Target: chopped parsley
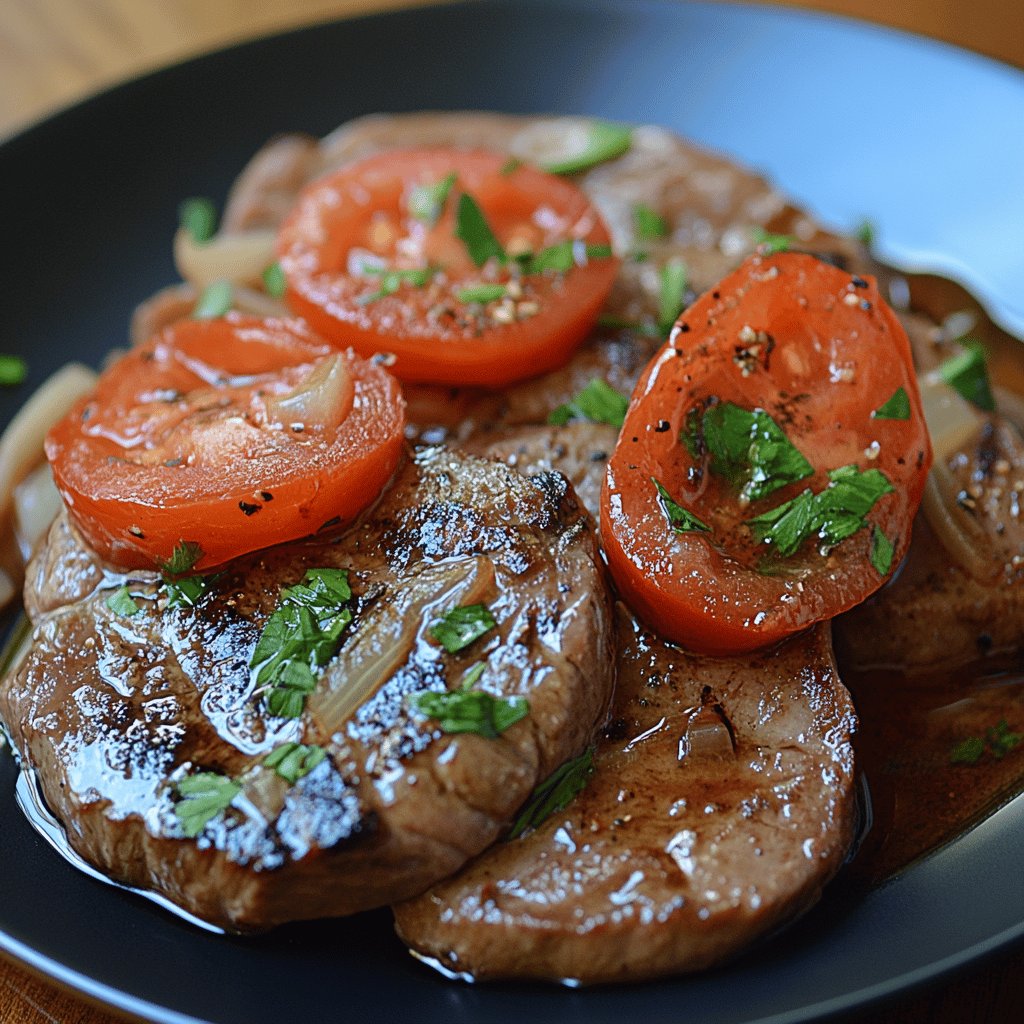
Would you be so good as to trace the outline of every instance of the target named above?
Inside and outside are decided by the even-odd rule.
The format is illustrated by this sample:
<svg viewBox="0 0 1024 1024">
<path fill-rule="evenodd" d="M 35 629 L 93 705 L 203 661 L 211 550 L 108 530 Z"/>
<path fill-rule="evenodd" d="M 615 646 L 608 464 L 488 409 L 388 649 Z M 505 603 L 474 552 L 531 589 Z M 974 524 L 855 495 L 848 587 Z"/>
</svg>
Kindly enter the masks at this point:
<svg viewBox="0 0 1024 1024">
<path fill-rule="evenodd" d="M 677 259 L 671 259 L 660 269 L 660 287 L 658 321 L 660 335 L 667 335 L 685 306 L 685 298 L 688 281 L 688 273 L 684 263 Z"/>
<path fill-rule="evenodd" d="M 202 772 L 182 779 L 175 785 L 181 798 L 175 805 L 175 813 L 186 836 L 190 838 L 196 838 L 209 823 L 229 807 L 242 788 L 237 782 L 220 774 L 209 772 Z"/>
<path fill-rule="evenodd" d="M 142 609 L 140 607 L 131 595 L 128 586 L 124 585 L 106 599 L 105 604 L 116 616 L 130 617 L 140 613 Z"/>
<path fill-rule="evenodd" d="M 1024 734 L 1015 733 L 1010 730 L 1007 721 L 1003 718 L 993 727 L 987 728 L 984 737 L 972 737 L 962 740 L 953 747 L 950 757 L 951 762 L 972 765 L 978 763 L 987 752 L 994 760 L 1000 760 L 1021 743 L 1024 739 Z"/>
<path fill-rule="evenodd" d="M 453 171 L 444 178 L 436 183 L 419 185 L 415 186 L 409 194 L 408 205 L 409 214 L 414 218 L 430 226 L 436 224 L 442 214 L 445 204 L 457 178 L 457 173 Z"/>
<path fill-rule="evenodd" d="M 772 545 L 781 557 L 790 557 L 810 536 L 817 536 L 830 548 L 868 525 L 865 517 L 880 497 L 894 490 L 886 475 L 876 469 L 862 471 L 854 464 L 828 472 L 830 483 L 816 495 L 809 488 L 796 497 L 748 521 L 757 542 Z"/>
<path fill-rule="evenodd" d="M 872 412 L 871 416 L 875 419 L 902 420 L 908 420 L 911 414 L 909 398 L 905 390 L 901 385 L 894 393 L 882 406 Z"/>
<path fill-rule="evenodd" d="M 655 477 L 650 478 L 655 485 L 662 508 L 674 532 L 680 534 L 690 532 L 710 532 L 711 528 L 696 516 L 678 504 L 669 494 L 665 487 Z"/>
<path fill-rule="evenodd" d="M 506 259 L 506 253 L 491 229 L 479 205 L 470 195 L 464 193 L 460 196 L 457 211 L 456 235 L 465 245 L 470 258 L 477 267 L 481 267 L 491 258 L 503 263 Z"/>
<path fill-rule="evenodd" d="M 872 541 L 870 555 L 871 564 L 881 576 L 887 575 L 891 569 L 894 552 L 894 547 L 892 542 L 886 534 L 879 528 L 875 526 L 872 533 Z"/>
<path fill-rule="evenodd" d="M 797 244 L 796 239 L 789 235 L 783 234 L 771 233 L 759 226 L 752 229 L 752 237 L 759 250 L 765 255 L 772 255 L 787 252 Z"/>
<path fill-rule="evenodd" d="M 702 446 L 711 456 L 710 468 L 713 472 L 728 479 L 739 492 L 741 500 L 746 503 L 758 500 L 789 484 L 813 475 L 813 467 L 792 443 L 770 415 L 762 409 L 748 410 L 729 402 L 718 402 L 706 409 L 700 422 L 700 438 L 686 440 L 692 454 Z M 687 417 L 688 432 L 694 429 L 693 418 Z"/>
<path fill-rule="evenodd" d="M 179 226 L 187 232 L 196 243 L 202 244 L 208 242 L 216 233 L 218 217 L 215 205 L 208 197 L 191 197 L 181 202 L 178 209 Z"/>
<path fill-rule="evenodd" d="M 288 742 L 278 746 L 264 758 L 263 765 L 274 770 L 278 776 L 293 785 L 308 774 L 326 758 L 326 751 L 318 745 L 305 745 L 294 742 Z"/>
<path fill-rule="evenodd" d="M 600 315 L 597 320 L 598 326 L 611 329 L 624 330 L 629 330 L 646 337 L 659 337 L 660 333 L 656 325 L 651 322 L 639 322 L 609 315 Z"/>
<path fill-rule="evenodd" d="M 940 364 L 938 371 L 943 380 L 964 398 L 982 410 L 990 412 L 995 411 L 995 404 L 991 390 L 987 369 L 984 349 L 980 342 L 970 339 L 965 339 L 960 343 L 965 346 L 964 351 Z"/>
<path fill-rule="evenodd" d="M 324 569 L 308 569 L 300 583 L 282 590 L 278 605 L 265 624 L 250 661 L 250 667 L 256 671 L 255 685 L 267 688 L 267 705 L 272 714 L 288 718 L 300 717 L 307 697 L 316 687 L 316 671 L 328 663 L 336 651 L 340 635 L 352 619 L 352 611 L 346 606 L 351 597 L 346 570 Z"/>
<path fill-rule="evenodd" d="M 529 702 L 523 697 L 499 698 L 481 690 L 471 689 L 484 670 L 482 663 L 471 670 L 461 688 L 455 691 L 441 692 L 429 691 L 417 694 L 410 701 L 420 713 L 437 721 L 440 729 L 446 733 L 474 733 L 493 740 L 529 713 Z"/>
<path fill-rule="evenodd" d="M 480 303 L 484 304 L 504 298 L 507 292 L 507 286 L 502 284 L 482 284 L 461 289 L 456 294 L 457 299 L 464 303 Z"/>
<path fill-rule="evenodd" d="M 544 249 L 536 255 L 530 254 L 522 258 L 519 262 L 525 275 L 539 274 L 548 271 L 559 273 L 567 273 L 576 266 L 595 259 L 607 259 L 613 255 L 610 245 L 600 244 L 587 245 L 581 240 L 565 240 Z"/>
<path fill-rule="evenodd" d="M 652 208 L 641 203 L 635 205 L 632 212 L 635 233 L 638 240 L 646 241 L 666 238 L 669 232 L 667 221 Z"/>
<path fill-rule="evenodd" d="M 630 149 L 632 142 L 632 129 L 628 126 L 597 119 L 590 122 L 587 128 L 587 136 L 582 146 L 575 152 L 543 164 L 543 169 L 552 174 L 567 175 L 581 172 L 598 164 L 622 155 Z"/>
<path fill-rule="evenodd" d="M 362 273 L 379 276 L 379 287 L 376 291 L 358 296 L 355 301 L 359 305 L 364 305 L 395 294 L 403 284 L 408 284 L 413 287 L 420 288 L 425 287 L 430 281 L 436 272 L 435 268 L 430 266 L 422 268 L 402 269 L 389 269 L 364 266 Z"/>
<path fill-rule="evenodd" d="M 458 606 L 450 610 L 429 629 L 430 635 L 436 640 L 451 654 L 462 650 L 496 626 L 496 621 L 485 604 L 475 604 L 466 606 Z"/>
<path fill-rule="evenodd" d="M 223 316 L 230 311 L 234 297 L 233 287 L 230 281 L 220 280 L 212 283 L 205 288 L 192 312 L 192 318 L 197 320 L 218 318 Z"/>
<path fill-rule="evenodd" d="M 563 809 L 585 788 L 595 769 L 594 760 L 595 747 L 590 747 L 580 756 L 565 763 L 536 788 L 520 812 L 509 833 L 508 839 L 515 839 L 536 828 L 551 814 Z"/>
<path fill-rule="evenodd" d="M 864 219 L 854 231 L 854 237 L 863 245 L 869 249 L 873 246 L 876 236 L 876 230 L 874 225 L 870 220 Z"/>
<path fill-rule="evenodd" d="M 165 562 L 159 563 L 159 569 L 165 577 L 180 575 L 190 572 L 204 553 L 199 543 L 192 541 L 180 540 L 174 549 L 170 558 Z"/>
<path fill-rule="evenodd" d="M 598 423 L 604 423 L 618 428 L 622 427 L 629 402 L 628 398 L 599 378 L 593 378 L 579 394 L 568 403 L 559 406 L 549 414 L 548 422 L 557 425 L 563 425 L 571 420 L 580 419 Z"/>
<path fill-rule="evenodd" d="M 262 271 L 262 280 L 266 294 L 274 298 L 280 298 L 284 296 L 286 289 L 286 279 L 282 268 L 279 262 L 275 261 Z"/>
<path fill-rule="evenodd" d="M 12 386 L 20 384 L 24 381 L 27 375 L 27 365 L 24 359 L 18 355 L 0 355 L 0 386 Z"/>
</svg>

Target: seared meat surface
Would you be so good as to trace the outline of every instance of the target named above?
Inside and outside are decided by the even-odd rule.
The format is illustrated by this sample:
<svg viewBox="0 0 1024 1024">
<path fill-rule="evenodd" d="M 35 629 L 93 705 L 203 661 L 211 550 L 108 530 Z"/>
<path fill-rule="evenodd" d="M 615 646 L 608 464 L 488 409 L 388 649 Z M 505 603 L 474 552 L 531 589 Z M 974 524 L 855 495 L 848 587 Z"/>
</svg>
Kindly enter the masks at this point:
<svg viewBox="0 0 1024 1024">
<path fill-rule="evenodd" d="M 846 856 L 855 828 L 853 755 L 849 737 L 856 723 L 849 697 L 837 678 L 827 626 L 818 626 L 775 651 L 744 659 L 707 659 L 686 654 L 646 634 L 622 611 L 618 620 L 618 684 L 611 720 L 595 754 L 596 770 L 586 789 L 565 810 L 554 813 L 534 831 L 492 848 L 453 879 L 436 884 L 421 896 L 396 908 L 398 933 L 416 950 L 449 970 L 485 978 L 507 976 L 611 982 L 700 969 L 719 961 L 813 903 Z"/>
<path fill-rule="evenodd" d="M 837 645 L 845 661 L 859 669 L 879 667 L 900 668 L 915 672 L 962 664 L 982 656 L 1024 650 L 1024 439 L 1019 428 L 1003 416 L 991 415 L 961 449 L 945 456 L 953 494 L 946 496 L 949 516 L 959 517 L 973 550 L 969 567 L 961 564 L 942 542 L 923 511 L 917 518 L 912 544 L 901 574 L 870 600 L 836 620 Z"/>
<path fill-rule="evenodd" d="M 345 914 L 411 896 L 458 868 L 496 839 L 540 779 L 583 749 L 605 716 L 612 685 L 610 610 L 592 528 L 562 476 L 549 473 L 532 481 L 499 464 L 430 448 L 408 463 L 362 523 L 338 536 L 323 535 L 240 559 L 216 576 L 197 607 L 169 608 L 155 572 L 121 576 L 97 564 L 62 515 L 30 566 L 27 604 L 34 626 L 32 647 L 18 669 L 0 684 L 0 711 L 27 766 L 37 772 L 45 796 L 78 852 L 118 881 L 159 891 L 197 916 L 232 929 L 260 929 L 288 920 Z M 285 587 L 298 583 L 308 568 L 348 569 L 354 617 L 299 720 L 270 716 L 248 666 L 258 637 Z M 408 703 L 411 694 L 458 689 L 477 665 L 484 666 L 475 685 L 498 697 L 527 697 L 530 713 L 494 740 L 475 734 L 447 734 Z M 213 772 L 241 783 L 241 793 L 193 839 L 185 837 L 175 809 L 177 782 L 199 772 Z M 498 626 L 457 654 L 447 653 L 428 632 L 450 608 L 483 603 Z M 287 740 L 324 746 L 326 759 L 292 786 L 260 762 Z M 127 616 L 111 610 L 106 601 L 126 581 L 141 611 Z"/>
</svg>

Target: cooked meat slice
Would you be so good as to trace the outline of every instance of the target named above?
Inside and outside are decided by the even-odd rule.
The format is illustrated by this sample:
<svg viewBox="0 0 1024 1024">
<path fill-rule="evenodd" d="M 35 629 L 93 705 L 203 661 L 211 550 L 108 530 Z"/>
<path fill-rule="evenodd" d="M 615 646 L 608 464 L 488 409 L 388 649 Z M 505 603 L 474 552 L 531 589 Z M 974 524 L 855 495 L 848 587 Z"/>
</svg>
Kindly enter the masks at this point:
<svg viewBox="0 0 1024 1024">
<path fill-rule="evenodd" d="M 595 522 L 599 522 L 599 502 L 607 461 L 616 444 L 619 429 L 608 425 L 585 422 L 572 422 L 559 426 L 521 426 L 475 434 L 463 449 L 488 458 L 497 458 L 527 476 L 554 471 L 564 474 L 570 481 L 580 500 Z"/>
<path fill-rule="evenodd" d="M 867 602 L 836 620 L 837 645 L 845 662 L 856 668 L 893 667 L 913 672 L 962 664 L 981 656 L 1024 650 L 1024 437 L 1014 424 L 1000 415 L 986 417 L 971 440 L 933 469 L 929 488 L 944 467 L 950 484 L 928 495 L 916 521 L 911 547 L 899 576 Z M 952 517 L 943 529 L 963 534 L 970 555 L 965 565 L 946 547 L 928 517 L 935 511 L 941 518 Z"/>
<path fill-rule="evenodd" d="M 446 969 L 483 978 L 510 976 L 602 982 L 636 979 L 703 968 L 723 959 L 813 903 L 840 865 L 850 845 L 855 825 L 853 755 L 849 738 L 856 723 L 848 694 L 837 678 L 827 626 L 814 628 L 773 653 L 741 659 L 717 660 L 689 656 L 646 635 L 623 613 L 619 620 L 619 679 L 611 721 L 595 753 L 596 770 L 585 790 L 563 810 L 553 813 L 534 831 L 494 847 L 459 874 L 396 908 L 398 934 L 416 951 Z"/>
<path fill-rule="evenodd" d="M 287 920 L 339 915 L 409 897 L 457 869 L 496 839 L 540 779 L 585 747 L 605 715 L 613 681 L 610 608 L 591 525 L 562 476 L 550 473 L 529 480 L 501 464 L 430 448 L 406 465 L 364 522 L 338 536 L 327 534 L 248 556 L 214 576 L 197 606 L 170 608 L 155 572 L 121 576 L 94 562 L 65 518 L 60 518 L 28 572 L 34 643 L 19 668 L 0 683 L 0 713 L 76 851 L 119 882 L 156 890 L 201 918 L 235 929 L 262 929 Z M 311 568 L 348 569 L 354 616 L 299 720 L 270 716 L 249 667 L 258 636 L 280 597 Z M 494 697 L 525 696 L 530 712 L 496 738 L 447 732 L 408 703 L 413 694 L 457 689 L 471 678 Z M 213 816 L 195 839 L 187 838 L 175 808 L 181 780 L 205 771 L 237 781 L 243 787 L 226 812 Z M 453 607 L 485 603 L 498 625 L 463 650 L 449 654 L 429 636 L 431 627 Z M 292 786 L 261 762 L 283 742 L 320 744 L 328 756 Z M 141 612 L 119 615 L 107 602 L 126 581 Z"/>
</svg>

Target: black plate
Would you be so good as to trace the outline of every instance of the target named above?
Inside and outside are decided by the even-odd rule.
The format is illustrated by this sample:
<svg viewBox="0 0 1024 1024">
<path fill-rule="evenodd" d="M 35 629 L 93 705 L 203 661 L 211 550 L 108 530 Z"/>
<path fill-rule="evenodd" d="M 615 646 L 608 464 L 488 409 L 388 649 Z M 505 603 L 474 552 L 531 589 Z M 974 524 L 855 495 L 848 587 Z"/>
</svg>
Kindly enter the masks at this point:
<svg viewBox="0 0 1024 1024">
<path fill-rule="evenodd" d="M 884 255 L 957 272 L 1008 327 L 1024 327 L 1024 246 L 1024 75 L 937 44 L 849 22 L 778 10 L 665 2 L 562 0 L 550 3 L 480 3 L 372 17 L 259 41 L 151 75 L 66 111 L 0 147 L 0 220 L 5 230 L 4 351 L 19 351 L 31 361 L 30 383 L 0 396 L 3 422 L 50 371 L 71 357 L 96 363 L 109 348 L 123 343 L 133 304 L 174 278 L 169 248 L 179 198 L 196 193 L 222 197 L 243 162 L 269 135 L 294 128 L 321 134 L 354 115 L 376 110 L 477 107 L 513 111 L 587 112 L 625 120 L 659 122 L 766 170 L 790 193 L 840 227 L 870 216 L 879 226 Z M 1024 935 L 1024 800 L 1017 799 L 964 838 L 865 898 L 847 905 L 833 895 L 818 911 L 737 964 L 696 978 L 593 991 L 507 985 L 467 986 L 443 981 L 402 952 L 385 913 L 285 930 L 255 942 L 217 937 L 180 922 L 147 901 L 94 881 L 68 866 L 31 830 L 13 804 L 14 764 L 0 753 L 0 949 L 101 1001 L 158 1022 L 209 1020 L 221 1024 L 324 1019 L 579 1020 L 796 1021 L 855 1005 L 930 977 Z"/>
</svg>

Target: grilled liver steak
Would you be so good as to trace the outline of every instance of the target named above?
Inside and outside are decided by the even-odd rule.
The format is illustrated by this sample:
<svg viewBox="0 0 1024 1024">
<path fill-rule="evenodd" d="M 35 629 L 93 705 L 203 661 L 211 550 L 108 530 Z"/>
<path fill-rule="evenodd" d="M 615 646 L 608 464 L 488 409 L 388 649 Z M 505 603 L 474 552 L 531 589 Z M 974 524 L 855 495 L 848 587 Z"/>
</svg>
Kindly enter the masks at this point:
<svg viewBox="0 0 1024 1024">
<path fill-rule="evenodd" d="M 18 669 L 0 683 L 0 714 L 76 850 L 117 881 L 158 891 L 200 918 L 234 929 L 261 929 L 289 920 L 345 914 L 411 896 L 457 869 L 497 838 L 540 779 L 585 747 L 606 713 L 612 686 L 610 607 L 590 522 L 562 477 L 550 473 L 531 481 L 500 464 L 429 448 L 410 461 L 361 524 L 343 533 L 270 549 L 230 564 L 194 607 L 169 609 L 155 572 L 120 576 L 97 564 L 62 516 L 29 568 L 27 605 L 34 624 L 33 645 Z M 248 668 L 259 633 L 282 593 L 313 567 L 348 569 L 355 616 L 299 720 L 270 716 Z M 411 694 L 457 688 L 476 664 L 486 665 L 476 686 L 497 696 L 526 696 L 531 712 L 496 739 L 443 732 L 407 703 Z M 193 840 L 185 836 L 175 811 L 177 780 L 208 771 L 242 781 L 242 793 Z M 445 653 L 427 631 L 452 606 L 488 605 L 498 627 L 457 654 Z M 293 786 L 259 762 L 285 740 L 321 744 L 329 756 Z M 128 617 L 111 611 L 106 600 L 126 581 L 141 611 Z"/>
<path fill-rule="evenodd" d="M 855 722 L 849 696 L 836 675 L 827 626 L 821 626 L 760 657 L 718 660 L 689 656 L 643 633 L 624 612 L 618 622 L 619 680 L 610 724 L 596 749 L 594 777 L 574 802 L 522 837 L 497 845 L 456 876 L 395 909 L 398 932 L 412 948 L 448 970 L 485 978 L 508 976 L 609 982 L 701 969 L 723 959 L 813 903 L 846 856 L 856 825 L 851 737 Z"/>
</svg>

